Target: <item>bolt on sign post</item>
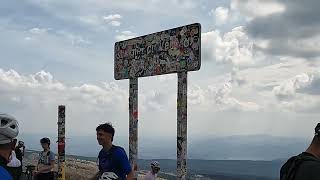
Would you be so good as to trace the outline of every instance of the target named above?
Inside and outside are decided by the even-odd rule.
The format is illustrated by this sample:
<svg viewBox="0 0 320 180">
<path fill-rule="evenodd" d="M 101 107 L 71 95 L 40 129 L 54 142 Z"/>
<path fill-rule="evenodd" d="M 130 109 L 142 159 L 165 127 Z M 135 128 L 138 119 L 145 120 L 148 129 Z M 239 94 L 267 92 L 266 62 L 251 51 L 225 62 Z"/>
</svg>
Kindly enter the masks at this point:
<svg viewBox="0 0 320 180">
<path fill-rule="evenodd" d="M 138 145 L 138 78 L 143 77 L 160 75 L 174 73 L 178 74 L 177 112 L 177 179 L 186 179 L 187 175 L 187 165 L 186 161 L 187 155 L 187 72 L 200 70 L 201 64 L 201 24 L 195 23 L 139 37 L 115 43 L 114 52 L 114 77 L 116 80 L 129 79 L 129 125 L 129 158 L 132 166 L 137 171 Z"/>
<path fill-rule="evenodd" d="M 65 180 L 65 107 L 64 105 L 60 105 L 58 108 L 58 180 Z"/>
</svg>

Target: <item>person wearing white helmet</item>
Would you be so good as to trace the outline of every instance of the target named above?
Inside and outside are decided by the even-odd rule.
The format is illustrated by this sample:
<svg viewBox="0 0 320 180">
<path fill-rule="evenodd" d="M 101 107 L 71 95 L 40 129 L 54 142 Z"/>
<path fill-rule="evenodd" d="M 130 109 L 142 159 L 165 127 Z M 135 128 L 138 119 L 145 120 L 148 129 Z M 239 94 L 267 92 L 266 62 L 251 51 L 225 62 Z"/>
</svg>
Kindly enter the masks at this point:
<svg viewBox="0 0 320 180">
<path fill-rule="evenodd" d="M 157 161 L 153 161 L 151 164 L 151 171 L 148 172 L 144 178 L 144 180 L 156 180 L 158 172 L 160 171 L 160 163 Z"/>
<path fill-rule="evenodd" d="M 111 172 L 104 172 L 99 178 L 98 180 L 118 180 L 119 178 L 115 173 Z"/>
<path fill-rule="evenodd" d="M 19 129 L 17 120 L 13 117 L 7 114 L 0 113 L 0 179 L 3 180 L 13 180 L 13 178 L 7 165 L 9 163 L 9 159 L 11 155 L 12 151 L 12 147 L 13 139 L 17 137 L 19 133 Z"/>
</svg>

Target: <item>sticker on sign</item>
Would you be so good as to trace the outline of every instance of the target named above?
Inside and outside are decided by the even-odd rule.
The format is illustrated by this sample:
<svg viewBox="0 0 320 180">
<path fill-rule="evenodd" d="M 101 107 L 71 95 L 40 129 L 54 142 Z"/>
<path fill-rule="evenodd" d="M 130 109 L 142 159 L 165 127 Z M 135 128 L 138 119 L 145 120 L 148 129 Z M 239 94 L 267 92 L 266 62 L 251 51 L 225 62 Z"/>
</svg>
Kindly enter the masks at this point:
<svg viewBox="0 0 320 180">
<path fill-rule="evenodd" d="M 116 80 L 150 76 L 189 71 L 196 71 L 200 69 L 201 63 L 201 25 L 198 23 L 188 25 L 155 33 L 115 43 L 114 52 L 114 77 Z"/>
</svg>

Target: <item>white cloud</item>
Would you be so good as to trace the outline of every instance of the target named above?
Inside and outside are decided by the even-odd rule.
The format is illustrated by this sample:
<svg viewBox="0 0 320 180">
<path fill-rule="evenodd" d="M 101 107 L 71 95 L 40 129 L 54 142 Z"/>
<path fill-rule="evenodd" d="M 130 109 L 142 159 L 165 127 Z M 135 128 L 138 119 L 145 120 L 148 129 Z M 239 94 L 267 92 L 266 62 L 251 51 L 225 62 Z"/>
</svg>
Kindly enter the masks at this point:
<svg viewBox="0 0 320 180">
<path fill-rule="evenodd" d="M 30 33 L 38 35 L 44 34 L 48 32 L 48 31 L 52 29 L 49 28 L 33 28 L 29 30 Z"/>
<path fill-rule="evenodd" d="M 79 16 L 90 13 L 103 12 L 116 9 L 117 10 L 134 11 L 132 12 L 141 11 L 147 13 L 167 14 L 170 13 L 177 16 L 186 16 L 185 12 L 191 11 L 197 8 L 199 4 L 191 0 L 182 0 L 184 1 L 176 0 L 167 0 L 163 1 L 149 0 L 141 0 L 137 1 L 127 0 L 118 1 L 108 0 L 100 1 L 102 0 L 82 1 L 73 0 L 67 1 L 63 1 L 47 0 L 44 2 L 37 0 L 27 0 L 32 4 L 42 8 L 54 14 L 58 17 L 65 18 L 75 16 L 73 15 Z M 120 17 L 116 14 L 109 17 Z M 66 8 L 60 8 L 64 6 Z"/>
<path fill-rule="evenodd" d="M 296 93 L 303 94 L 319 95 L 320 85 L 320 71 L 315 71 L 317 72 L 304 73 L 300 74 L 281 83 L 280 85 L 273 88 L 273 91 L 277 98 L 280 100 L 286 101 L 291 100 L 297 97 Z"/>
<path fill-rule="evenodd" d="M 120 26 L 121 24 L 121 22 L 117 21 L 111 21 L 109 24 L 113 26 Z"/>
<path fill-rule="evenodd" d="M 242 26 L 231 29 L 233 31 L 227 32 L 222 35 L 219 30 L 212 31 L 210 32 L 202 33 L 202 55 L 204 60 L 213 60 L 219 63 L 226 64 L 230 64 L 236 67 L 247 67 L 251 66 L 256 65 L 261 61 L 262 61 L 263 55 L 258 52 L 254 49 L 254 45 L 252 40 L 248 36 L 245 32 L 243 27 Z"/>
<path fill-rule="evenodd" d="M 216 42 L 218 37 L 219 39 L 219 31 L 209 31 L 211 32 L 202 33 L 201 36 L 202 59 L 206 60 L 213 61 L 215 60 L 216 50 Z"/>
<path fill-rule="evenodd" d="M 188 89 L 188 103 L 189 103 L 193 105 L 205 105 L 206 103 L 206 99 L 207 101 L 206 97 L 208 92 L 207 92 L 200 87 L 195 85 L 193 86 L 192 87 Z"/>
<path fill-rule="evenodd" d="M 232 90 L 232 84 L 228 82 L 229 83 L 225 83 L 220 89 L 219 88 L 216 94 L 215 101 L 218 106 L 219 109 L 223 111 L 227 110 L 246 111 L 258 111 L 260 108 L 261 107 L 257 104 L 253 102 L 241 101 L 231 96 Z"/>
<path fill-rule="evenodd" d="M 281 99 L 281 98 L 294 97 L 297 89 L 303 88 L 310 84 L 310 80 L 309 76 L 305 73 L 301 74 L 300 74 L 291 79 L 287 80 L 280 85 L 275 87 L 274 87 L 273 91 L 277 97 Z"/>
<path fill-rule="evenodd" d="M 232 10 L 237 11 L 239 11 L 251 18 L 252 17 L 263 16 L 267 16 L 274 13 L 280 13 L 285 11 L 286 9 L 286 7 L 277 0 L 249 0 L 251 1 L 245 0 L 232 0 L 230 5 Z"/>
<path fill-rule="evenodd" d="M 79 20 L 84 23 L 90 25 L 94 26 L 98 26 L 103 27 L 106 23 L 112 26 L 120 26 L 121 24 L 120 19 L 122 19 L 122 16 L 118 14 L 110 14 L 112 15 L 104 16 L 95 15 L 83 16 L 79 17 Z"/>
<path fill-rule="evenodd" d="M 213 113 L 218 112 L 240 112 L 259 111 L 262 107 L 256 103 L 248 100 L 240 100 L 239 97 L 235 97 L 232 82 L 226 82 L 222 83 L 210 85 L 204 88 L 196 85 L 190 86 L 188 94 L 188 103 L 192 105 L 194 109 L 195 108 L 200 111 L 208 111 Z"/>
<path fill-rule="evenodd" d="M 104 20 L 111 21 L 118 20 L 122 18 L 123 17 L 119 14 L 113 14 L 103 17 Z"/>
<path fill-rule="evenodd" d="M 34 39 L 31 37 L 25 37 L 24 40 L 29 41 Z"/>
<path fill-rule="evenodd" d="M 71 42 L 71 44 L 76 46 L 79 45 L 88 45 L 92 44 L 92 42 L 83 38 L 82 36 L 78 35 L 76 35 L 72 33 L 65 31 L 58 31 L 57 34 L 61 35 L 69 41 Z"/>
<path fill-rule="evenodd" d="M 56 122 L 54 121 L 56 108 L 59 104 L 63 104 L 67 106 L 68 118 L 70 124 L 74 127 L 71 131 L 76 132 L 87 131 L 84 127 L 89 127 L 93 129 L 95 125 L 99 123 L 98 117 L 102 117 L 107 113 L 113 112 L 115 113 L 121 110 L 125 110 L 127 106 L 127 91 L 121 88 L 113 82 L 105 83 L 101 86 L 89 84 L 85 84 L 78 86 L 68 86 L 54 79 L 51 73 L 43 71 L 33 74 L 27 76 L 21 75 L 14 70 L 5 71 L 0 68 L 0 91 L 2 92 L 0 96 L 0 107 L 8 108 L 22 120 L 20 123 L 24 130 L 30 132 L 34 131 L 33 125 L 36 124 L 42 127 L 39 131 L 43 130 L 44 132 L 48 130 L 52 132 L 52 127 L 55 127 Z M 43 121 L 45 117 L 53 120 Z M 86 119 L 91 116 L 90 122 Z M 8 102 L 12 102 L 9 108 Z M 108 115 L 111 119 L 113 114 Z"/>
<path fill-rule="evenodd" d="M 92 16 L 83 16 L 79 17 L 79 20 L 84 23 L 87 24 L 95 26 L 99 26 L 103 24 L 103 19 L 101 17 L 94 15 L 90 15 Z"/>
<path fill-rule="evenodd" d="M 168 109 L 168 94 L 166 94 L 165 90 L 164 92 L 154 91 L 149 91 L 151 92 L 143 93 L 141 96 L 141 108 L 143 112 L 147 112 L 162 111 Z"/>
<path fill-rule="evenodd" d="M 224 7 L 217 7 L 214 12 L 215 16 L 216 24 L 218 26 L 222 25 L 226 23 L 229 17 L 229 9 Z"/>
<path fill-rule="evenodd" d="M 118 41 L 126 40 L 129 39 L 133 38 L 137 36 L 136 34 L 130 31 L 122 31 L 122 32 L 117 35 L 116 35 L 115 39 Z"/>
<path fill-rule="evenodd" d="M 123 17 L 119 14 L 113 14 L 109 15 L 102 18 L 112 26 L 120 26 L 121 24 L 121 22 L 119 20 Z"/>
<path fill-rule="evenodd" d="M 230 32 L 224 33 L 223 37 L 217 36 L 216 41 L 216 60 L 217 62 L 226 63 L 230 63 L 234 65 L 235 66 L 247 66 L 254 65 L 256 62 L 257 58 L 254 58 L 253 47 L 253 43 L 246 34 L 243 28 L 244 27 L 236 27 Z"/>
</svg>

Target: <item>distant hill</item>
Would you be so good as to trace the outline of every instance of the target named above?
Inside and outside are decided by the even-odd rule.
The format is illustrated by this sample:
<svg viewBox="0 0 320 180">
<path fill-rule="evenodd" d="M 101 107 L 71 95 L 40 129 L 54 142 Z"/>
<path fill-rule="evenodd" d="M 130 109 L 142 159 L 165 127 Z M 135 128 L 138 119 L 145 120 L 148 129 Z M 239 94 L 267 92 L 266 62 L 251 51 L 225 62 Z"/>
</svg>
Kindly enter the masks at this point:
<svg viewBox="0 0 320 180">
<path fill-rule="evenodd" d="M 279 169 L 286 159 L 291 156 L 300 153 L 309 144 L 309 140 L 284 137 L 277 137 L 261 135 L 253 136 L 241 136 L 213 137 L 209 139 L 189 139 L 188 148 L 188 154 L 189 158 L 188 163 L 188 179 L 207 180 L 205 179 L 224 180 L 272 180 L 279 179 Z M 176 144 L 175 139 L 169 140 L 160 140 L 144 139 L 139 142 L 139 155 L 141 160 L 138 162 L 140 170 L 148 170 L 151 159 L 157 159 L 161 163 L 162 171 L 160 177 L 167 179 L 175 179 L 176 167 L 176 161 L 171 159 L 176 159 Z M 67 154 L 78 154 L 67 156 L 72 167 L 74 162 L 80 163 L 83 171 L 87 172 L 87 170 L 96 168 L 95 164 L 97 155 L 101 147 L 97 143 L 95 137 L 68 137 L 66 149 Z M 38 136 L 23 136 L 28 148 L 32 148 L 39 149 L 40 147 L 38 140 Z M 127 147 L 127 140 L 123 138 L 119 138 L 115 143 Z M 88 173 L 83 173 L 78 176 L 88 175 Z M 85 167 L 90 165 L 90 168 Z M 57 149 L 51 148 L 55 151 Z"/>
<path fill-rule="evenodd" d="M 297 154 L 303 151 L 309 143 L 309 140 L 298 138 L 279 137 L 263 135 L 252 135 L 248 136 L 236 136 L 220 137 L 200 138 L 202 139 L 189 138 L 188 143 L 188 158 L 191 159 L 218 160 L 265 160 L 286 159 L 290 156 Z M 155 158 L 160 159 L 176 159 L 176 141 L 174 138 L 169 140 L 165 139 L 141 138 L 139 141 L 139 159 L 151 159 Z M 99 151 L 101 147 L 97 144 L 95 136 L 71 136 L 67 138 L 66 151 L 69 154 L 74 154 L 89 157 L 97 157 Z M 22 136 L 24 141 L 26 142 L 27 148 L 40 150 L 39 139 L 40 135 L 29 135 L 27 134 Z M 115 138 L 115 144 L 125 147 L 128 153 L 128 142 L 126 138 L 120 137 Z M 56 141 L 53 136 L 52 141 Z M 51 149 L 54 151 L 57 149 L 53 148 Z"/>
<path fill-rule="evenodd" d="M 271 161 L 259 161 L 237 160 L 188 160 L 188 179 L 199 179 L 229 180 L 274 180 L 279 179 L 279 171 L 281 166 L 284 162 L 279 160 Z M 95 167 L 96 157 L 89 157 L 69 155 L 67 157 L 68 165 L 74 167 L 77 163 L 78 170 L 80 166 L 84 170 L 97 168 Z M 175 175 L 176 171 L 176 161 L 174 160 L 157 159 L 161 165 L 161 170 L 160 177 L 167 179 L 176 179 Z M 139 170 L 149 170 L 151 160 L 139 160 L 138 164 L 139 166 Z M 28 151 L 26 154 L 27 157 L 34 157 L 30 154 L 37 152 L 35 151 Z M 88 172 L 84 173 L 83 172 L 81 176 L 88 175 Z M 82 172 L 77 170 L 79 174 Z"/>
</svg>

